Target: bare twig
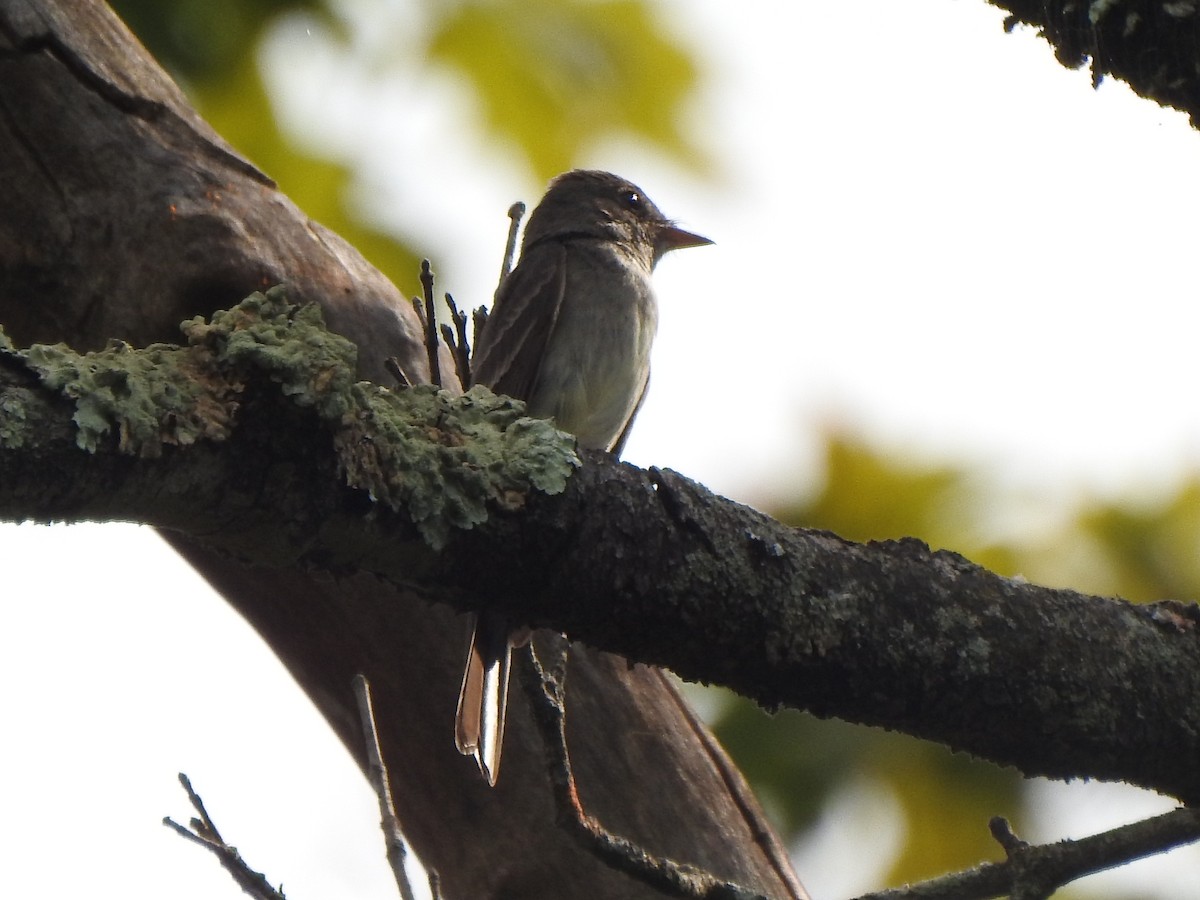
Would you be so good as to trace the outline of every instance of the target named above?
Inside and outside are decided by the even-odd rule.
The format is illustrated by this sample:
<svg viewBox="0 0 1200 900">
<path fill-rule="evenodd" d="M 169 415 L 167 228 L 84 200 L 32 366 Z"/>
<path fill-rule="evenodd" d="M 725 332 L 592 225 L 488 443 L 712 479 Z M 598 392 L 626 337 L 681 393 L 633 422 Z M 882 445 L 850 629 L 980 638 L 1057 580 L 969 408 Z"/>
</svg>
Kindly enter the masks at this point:
<svg viewBox="0 0 1200 900">
<path fill-rule="evenodd" d="M 453 327 L 446 325 L 441 325 L 443 337 L 452 350 L 459 382 L 465 390 L 471 384 L 470 367 L 470 345 L 467 334 L 467 325 L 468 319 L 466 313 L 459 310 L 452 296 L 448 292 L 445 296 L 445 301 L 450 311 Z"/>
<path fill-rule="evenodd" d="M 508 214 L 510 223 L 502 267 L 496 293 L 498 294 L 500 288 L 511 271 L 515 260 L 517 239 L 520 226 L 526 210 L 526 206 L 522 201 L 517 201 L 509 207 Z"/>
<path fill-rule="evenodd" d="M 763 896 L 738 885 L 720 879 L 695 867 L 651 854 L 631 841 L 608 832 L 597 820 L 585 812 L 578 795 L 566 744 L 564 695 L 565 643 L 552 667 L 543 667 L 532 650 L 525 656 L 533 665 L 522 666 L 522 680 L 530 697 L 535 719 L 546 750 L 550 778 L 558 812 L 558 821 L 578 843 L 611 868 L 625 873 L 670 897 L 713 900 L 766 900 Z"/>
<path fill-rule="evenodd" d="M 190 820 L 191 830 L 175 822 L 169 817 L 164 817 L 163 824 L 172 829 L 181 836 L 205 848 L 214 854 L 244 892 L 258 900 L 286 900 L 282 890 L 274 888 L 264 875 L 250 869 L 237 850 L 225 842 L 206 810 L 202 800 L 194 790 L 187 776 L 181 772 L 178 777 L 198 815 Z"/>
<path fill-rule="evenodd" d="M 396 379 L 398 386 L 404 388 L 413 386 L 412 381 L 402 367 L 400 361 L 397 357 L 388 357 L 384 363 L 385 367 L 390 374 Z"/>
<path fill-rule="evenodd" d="M 514 265 L 519 230 L 526 208 L 523 202 L 519 201 L 511 205 L 508 211 L 510 222 L 499 280 L 493 298 L 494 303 Z M 478 345 L 487 323 L 489 312 L 485 306 L 479 306 L 472 311 L 471 320 L 476 347 Z M 463 380 L 464 387 L 470 384 L 470 380 Z M 462 325 L 465 329 L 465 316 Z"/>
<path fill-rule="evenodd" d="M 424 312 L 423 323 L 426 348 L 430 373 L 431 383 L 442 387 L 442 383 L 438 353 L 438 330 L 436 326 L 436 313 L 433 289 L 434 285 L 434 277 L 429 259 L 422 260 L 420 278 L 423 287 L 424 297 Z"/>
<path fill-rule="evenodd" d="M 1015 854 L 1029 847 L 1029 843 L 1021 839 L 1014 833 L 1008 820 L 1001 816 L 997 816 L 989 820 L 988 827 L 992 836 L 1001 846 L 1010 858 Z"/>
<path fill-rule="evenodd" d="M 1004 862 L 983 864 L 972 869 L 909 886 L 860 896 L 857 900 L 983 900 L 1004 896 L 1029 900 L 1051 896 L 1055 890 L 1074 880 L 1200 840 L 1200 810 L 1180 808 L 1156 817 L 1074 841 L 1068 840 L 1048 845 L 1030 845 L 1016 837 L 1006 821 L 998 817 L 989 823 L 990 830 L 1004 848 L 1007 858 Z"/>
<path fill-rule="evenodd" d="M 400 892 L 402 900 L 415 900 L 415 896 L 406 871 L 406 861 L 411 851 L 401 829 L 393 802 L 387 770 L 383 759 L 375 722 L 369 682 L 360 674 L 354 678 L 354 689 L 364 736 L 364 742 L 368 764 L 368 777 L 377 795 L 381 816 L 381 825 L 385 838 L 387 858 Z M 429 879 L 435 900 L 438 896 L 434 879 Z"/>
<path fill-rule="evenodd" d="M 488 308 L 481 306 L 476 308 L 472 312 L 472 323 L 473 333 L 475 337 L 475 347 L 479 346 L 480 338 L 486 326 L 488 319 Z"/>
</svg>

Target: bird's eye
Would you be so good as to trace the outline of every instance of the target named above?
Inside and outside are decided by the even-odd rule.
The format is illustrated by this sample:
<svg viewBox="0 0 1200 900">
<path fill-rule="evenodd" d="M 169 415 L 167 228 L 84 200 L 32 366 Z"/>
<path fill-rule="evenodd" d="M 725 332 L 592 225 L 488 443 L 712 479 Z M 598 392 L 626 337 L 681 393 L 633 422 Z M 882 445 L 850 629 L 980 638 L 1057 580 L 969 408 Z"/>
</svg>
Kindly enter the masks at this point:
<svg viewBox="0 0 1200 900">
<path fill-rule="evenodd" d="M 642 208 L 643 199 L 638 192 L 631 190 L 625 190 L 621 196 L 621 200 L 628 208 L 636 210 Z"/>
</svg>

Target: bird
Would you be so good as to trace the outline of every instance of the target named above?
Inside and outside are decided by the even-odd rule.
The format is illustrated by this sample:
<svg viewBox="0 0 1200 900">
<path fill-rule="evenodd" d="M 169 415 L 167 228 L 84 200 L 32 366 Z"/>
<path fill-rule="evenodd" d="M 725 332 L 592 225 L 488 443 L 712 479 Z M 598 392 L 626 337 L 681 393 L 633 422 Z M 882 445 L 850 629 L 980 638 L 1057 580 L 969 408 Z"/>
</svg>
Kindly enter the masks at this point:
<svg viewBox="0 0 1200 900">
<path fill-rule="evenodd" d="M 651 350 L 659 317 L 650 277 L 657 263 L 668 251 L 711 244 L 709 239 L 682 229 L 663 214 L 638 186 L 610 172 L 576 169 L 555 178 L 527 221 L 518 265 L 502 280 L 472 355 L 472 382 L 525 402 L 529 416 L 553 419 L 558 428 L 575 436 L 580 447 L 620 454 L 645 396 L 649 379 Z M 455 741 L 461 754 L 473 756 L 489 786 L 498 778 L 504 732 L 511 650 L 528 641 L 529 633 L 493 611 L 476 613 L 456 712 Z"/>
</svg>

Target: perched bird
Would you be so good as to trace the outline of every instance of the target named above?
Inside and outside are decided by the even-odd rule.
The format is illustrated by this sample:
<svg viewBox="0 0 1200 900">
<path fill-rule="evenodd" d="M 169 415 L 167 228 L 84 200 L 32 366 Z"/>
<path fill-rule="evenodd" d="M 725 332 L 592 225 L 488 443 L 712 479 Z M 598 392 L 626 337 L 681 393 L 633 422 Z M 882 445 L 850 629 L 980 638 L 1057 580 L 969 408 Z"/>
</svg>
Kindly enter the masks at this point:
<svg viewBox="0 0 1200 900">
<path fill-rule="evenodd" d="M 576 436 L 581 447 L 620 453 L 645 394 L 650 370 L 650 352 L 657 325 L 657 308 L 650 275 L 661 257 L 670 250 L 705 245 L 712 241 L 681 229 L 663 215 L 636 185 L 607 172 L 575 170 L 555 178 L 527 222 L 518 266 L 503 280 L 473 354 L 473 382 L 526 402 L 530 416 L 553 418 L 559 428 Z M 498 774 L 504 730 L 511 648 L 528 640 L 528 630 L 515 628 L 502 615 L 485 611 L 477 616 L 458 703 L 455 737 L 459 752 L 474 756 L 485 778 L 494 785 Z"/>
</svg>

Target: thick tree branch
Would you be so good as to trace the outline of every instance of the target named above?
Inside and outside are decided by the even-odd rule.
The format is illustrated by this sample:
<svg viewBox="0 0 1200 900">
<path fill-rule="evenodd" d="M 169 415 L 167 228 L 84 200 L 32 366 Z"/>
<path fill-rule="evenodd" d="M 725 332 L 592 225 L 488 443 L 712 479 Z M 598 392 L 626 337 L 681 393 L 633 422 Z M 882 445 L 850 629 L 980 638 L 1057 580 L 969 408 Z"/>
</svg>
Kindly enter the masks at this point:
<svg viewBox="0 0 1200 900">
<path fill-rule="evenodd" d="M 1096 84 L 1105 76 L 1113 76 L 1129 84 L 1139 95 L 1188 113 L 1194 128 L 1200 124 L 1200 10 L 1194 1 L 1149 3 L 1130 0 L 988 0 L 1011 14 L 1005 24 L 1009 29 L 1019 22 L 1033 25 L 1051 43 L 1061 64 L 1074 68 L 1089 64 Z"/>
<path fill-rule="evenodd" d="M 415 315 L 402 294 L 343 240 L 313 222 L 215 134 L 103 3 L 72 0 L 0 0 L 0 241 L 0 320 L 19 344 L 64 341 L 80 349 L 96 349 L 115 336 L 139 346 L 178 338 L 179 321 L 231 306 L 255 290 L 286 282 L 293 300 L 318 302 L 333 329 L 358 345 L 358 377 L 391 383 L 383 362 L 393 356 L 415 381 L 429 377 Z M 642 898 L 656 895 L 583 854 L 557 826 L 523 697 L 510 712 L 504 780 L 491 791 L 452 746 L 452 719 L 466 638 L 463 620 L 449 609 L 367 574 L 241 563 L 258 552 L 280 560 L 297 532 L 280 541 L 248 502 L 286 483 L 279 472 L 265 483 L 234 464 L 223 487 L 197 466 L 195 492 L 242 498 L 240 518 L 210 517 L 207 538 L 228 527 L 235 556 L 169 530 L 163 536 L 259 631 L 361 765 L 365 763 L 351 683 L 359 672 L 370 678 L 381 739 L 405 833 L 425 862 L 442 872 L 446 897 Z M 804 896 L 777 841 L 738 779 L 730 779 L 668 681 L 652 669 L 629 669 L 621 660 L 583 650 L 573 655 L 572 727 L 581 782 L 599 787 L 591 805 L 606 821 L 658 853 L 684 859 L 777 897 Z M 239 445 L 245 462 L 272 457 L 284 433 L 311 442 L 314 433 L 282 430 Z M 125 458 L 124 467 L 158 467 L 162 475 L 200 446 L 182 452 L 169 446 L 159 460 Z M 337 481 L 324 445 L 308 460 L 314 484 Z M 118 463 L 108 475 L 114 488 L 129 472 Z M 319 506 L 297 501 L 291 511 L 313 516 Z M 293 523 L 320 532 L 320 520 L 300 518 Z M 244 397 L 244 410 L 257 410 L 260 393 Z M 179 503 L 188 505 L 188 488 L 176 480 Z M 97 509 L 106 505 L 98 490 L 90 493 Z"/>
<path fill-rule="evenodd" d="M 251 291 L 287 281 L 294 299 L 320 302 L 333 329 L 351 335 L 362 351 L 363 376 L 385 381 L 384 359 L 402 355 L 406 370 L 428 377 L 415 316 L 395 287 L 341 238 L 306 217 L 266 176 L 232 149 L 198 114 L 104 4 L 0 0 L 0 170 L 7 194 L 0 220 L 0 300 L 7 333 L 22 343 L 68 340 L 81 349 L 98 348 L 113 336 L 139 344 L 176 339 L 178 321 L 231 306 Z M 116 299 L 140 295 L 137 302 Z"/>
<path fill-rule="evenodd" d="M 424 389 L 392 393 L 353 382 L 349 361 L 334 351 L 345 343 L 276 299 L 254 298 L 209 326 L 191 324 L 192 346 L 185 350 L 113 351 L 66 363 L 40 349 L 8 358 L 20 371 L 15 387 L 0 394 L 0 409 L 21 410 L 0 432 L 0 517 L 128 518 L 184 531 L 254 562 L 369 572 L 399 588 L 466 609 L 498 605 L 516 619 L 643 662 L 669 667 L 689 679 L 726 685 L 770 707 L 785 705 L 909 732 L 1035 775 L 1123 780 L 1195 802 L 1200 798 L 1200 772 L 1178 762 L 1200 754 L 1198 607 L 1169 601 L 1141 606 L 1006 579 L 914 540 L 859 545 L 819 531 L 788 528 L 667 471 L 644 472 L 596 454 L 568 481 L 575 459 L 569 440 L 545 424 L 521 418 L 520 406 L 477 390 L 459 397 Z M 69 397 L 82 391 L 64 372 L 87 371 L 87 384 L 118 382 L 122 391 L 101 407 L 90 393 L 70 405 L 31 382 L 31 371 Z M 202 387 L 192 406 L 177 402 L 186 392 L 149 387 L 177 369 Z M 152 395 L 173 398 L 154 426 L 145 424 Z M 119 379 L 98 362 L 133 373 Z"/>
</svg>

